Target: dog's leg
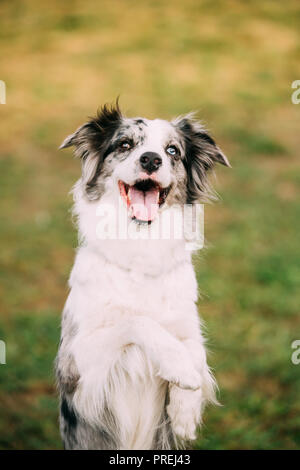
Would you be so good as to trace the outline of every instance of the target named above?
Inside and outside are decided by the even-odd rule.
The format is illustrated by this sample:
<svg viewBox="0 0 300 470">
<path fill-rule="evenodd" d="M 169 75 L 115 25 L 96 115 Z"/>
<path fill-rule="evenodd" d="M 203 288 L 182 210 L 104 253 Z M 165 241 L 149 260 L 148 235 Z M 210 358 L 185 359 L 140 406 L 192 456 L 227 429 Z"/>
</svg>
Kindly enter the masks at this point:
<svg viewBox="0 0 300 470">
<path fill-rule="evenodd" d="M 81 418 L 74 410 L 72 402 L 72 397 L 62 394 L 60 400 L 60 430 L 65 450 L 113 450 L 118 449 L 120 445 L 116 436 L 112 431 L 111 420 L 111 413 L 109 409 L 105 409 L 102 414 L 101 419 L 98 426 L 92 426 L 86 421 Z"/>
<path fill-rule="evenodd" d="M 109 399 L 114 380 L 118 380 L 113 371 L 123 352 L 130 345 L 135 345 L 141 348 L 145 355 L 154 375 L 156 375 L 166 381 L 177 385 L 182 388 L 195 390 L 201 386 L 201 376 L 194 366 L 188 350 L 185 345 L 173 336 L 156 322 L 150 318 L 141 316 L 128 319 L 117 326 L 97 330 L 89 334 L 75 336 L 72 342 L 72 353 L 75 359 L 79 371 L 80 379 L 74 395 L 74 403 L 78 411 L 90 422 L 97 421 L 102 412 L 105 399 Z"/>
<path fill-rule="evenodd" d="M 113 431 L 117 426 L 112 425 L 113 419 L 112 414 L 108 408 L 104 408 L 97 427 L 92 426 L 77 413 L 73 404 L 73 395 L 66 382 L 66 377 L 61 377 L 58 379 L 60 392 L 60 417 L 59 417 L 61 437 L 66 450 L 81 450 L 90 449 L 113 450 L 119 448 L 118 440 L 116 435 Z M 70 379 L 70 374 L 68 379 Z"/>
<path fill-rule="evenodd" d="M 217 403 L 215 396 L 216 383 L 211 373 L 206 361 L 206 352 L 204 346 L 201 341 L 197 341 L 193 339 L 188 339 L 183 342 L 189 351 L 196 369 L 201 375 L 202 383 L 200 388 L 194 391 L 190 390 L 185 390 L 173 384 L 169 384 L 169 403 L 167 407 L 167 412 L 170 418 L 173 431 L 176 436 L 181 440 L 192 440 L 196 438 L 196 430 L 202 421 L 202 416 L 205 405 L 209 402 Z"/>
<path fill-rule="evenodd" d="M 74 405 L 73 397 L 79 382 L 80 376 L 72 353 L 70 349 L 70 345 L 75 332 L 69 313 L 64 311 L 62 332 L 62 336 L 55 366 L 56 370 L 57 385 L 59 390 L 60 400 L 60 431 L 65 450 L 79 450 L 90 449 L 113 450 L 120 447 L 116 425 L 115 419 L 108 407 L 104 406 L 100 417 L 97 426 L 90 425 L 88 421 L 84 420 L 77 411 Z"/>
<path fill-rule="evenodd" d="M 169 382 L 177 385 L 181 388 L 195 390 L 199 388 L 201 384 L 201 376 L 194 366 L 193 361 L 186 346 L 172 335 L 159 324 L 153 320 L 146 317 L 136 317 L 129 323 L 129 336 L 131 340 L 145 351 L 155 368 L 156 375 Z"/>
</svg>

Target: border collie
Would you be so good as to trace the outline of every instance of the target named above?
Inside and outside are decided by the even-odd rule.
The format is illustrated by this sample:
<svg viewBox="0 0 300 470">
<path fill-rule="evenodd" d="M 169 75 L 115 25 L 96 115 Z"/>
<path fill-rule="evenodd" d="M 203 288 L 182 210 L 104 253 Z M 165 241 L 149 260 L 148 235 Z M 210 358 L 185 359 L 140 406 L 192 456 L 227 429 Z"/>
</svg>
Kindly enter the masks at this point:
<svg viewBox="0 0 300 470">
<path fill-rule="evenodd" d="M 200 123 L 190 114 L 169 122 L 164 120 L 124 117 L 117 103 L 111 106 L 105 105 L 96 116 L 80 127 L 62 143 L 61 148 L 75 146 L 75 155 L 81 158 L 82 176 L 73 188 L 74 202 L 74 213 L 77 218 L 80 242 L 69 281 L 70 291 L 63 313 L 61 340 L 56 362 L 56 372 L 60 398 L 60 427 L 65 449 L 173 449 L 185 446 L 196 437 L 197 427 L 201 424 L 204 407 L 208 402 L 215 402 L 215 381 L 207 364 L 205 343 L 197 310 L 197 284 L 191 260 L 191 250 L 186 250 L 186 237 L 145 237 L 186 205 L 193 206 L 213 196 L 206 175 L 217 162 L 230 167 L 228 160 Z"/>
</svg>

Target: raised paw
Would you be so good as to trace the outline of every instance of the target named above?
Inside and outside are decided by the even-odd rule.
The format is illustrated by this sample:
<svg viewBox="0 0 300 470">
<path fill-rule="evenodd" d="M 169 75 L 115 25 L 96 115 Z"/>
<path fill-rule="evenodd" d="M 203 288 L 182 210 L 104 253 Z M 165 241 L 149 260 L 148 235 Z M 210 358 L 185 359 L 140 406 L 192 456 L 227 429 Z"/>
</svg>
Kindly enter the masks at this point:
<svg viewBox="0 0 300 470">
<path fill-rule="evenodd" d="M 176 362 L 172 361 L 172 363 L 167 366 L 166 370 L 161 369 L 159 373 L 160 376 L 167 381 L 172 384 L 174 384 L 183 389 L 190 390 L 198 390 L 201 386 L 201 376 L 199 372 L 198 373 L 191 363 L 186 363 L 182 361 Z"/>
<path fill-rule="evenodd" d="M 193 391 L 191 390 L 184 390 L 174 385 L 169 385 L 169 403 L 167 407 L 167 412 L 170 419 L 173 431 L 176 436 L 183 440 L 194 440 L 196 437 L 196 431 L 197 427 L 201 422 L 201 414 L 203 406 L 203 398 L 201 389 Z"/>
<path fill-rule="evenodd" d="M 199 373 L 193 368 L 190 368 L 190 370 L 187 370 L 183 373 L 169 381 L 170 382 L 185 390 L 190 390 L 194 391 L 200 388 L 201 386 L 201 377 Z"/>
</svg>

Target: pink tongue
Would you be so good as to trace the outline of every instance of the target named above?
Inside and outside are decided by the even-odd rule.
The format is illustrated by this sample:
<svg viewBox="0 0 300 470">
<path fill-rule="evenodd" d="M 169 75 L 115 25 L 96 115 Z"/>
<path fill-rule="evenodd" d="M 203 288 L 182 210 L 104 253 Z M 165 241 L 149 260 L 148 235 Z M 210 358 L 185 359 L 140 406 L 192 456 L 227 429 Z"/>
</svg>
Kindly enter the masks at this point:
<svg viewBox="0 0 300 470">
<path fill-rule="evenodd" d="M 155 188 L 145 192 L 138 190 L 132 186 L 129 191 L 130 203 L 130 207 L 132 214 L 136 219 L 144 221 L 152 221 L 155 217 L 158 211 L 159 207 L 159 190 Z"/>
</svg>

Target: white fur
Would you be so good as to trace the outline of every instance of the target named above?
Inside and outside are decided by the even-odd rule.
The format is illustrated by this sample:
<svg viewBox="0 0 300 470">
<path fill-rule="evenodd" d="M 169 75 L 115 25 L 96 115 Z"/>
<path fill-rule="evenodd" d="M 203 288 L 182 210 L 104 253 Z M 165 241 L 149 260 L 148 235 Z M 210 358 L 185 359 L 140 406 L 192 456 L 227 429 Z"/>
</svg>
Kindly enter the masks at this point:
<svg viewBox="0 0 300 470">
<path fill-rule="evenodd" d="M 185 248 L 185 240 L 143 240 L 140 235 L 143 229 L 134 224 L 137 240 L 98 240 L 96 234 L 99 221 L 99 208 L 105 204 L 117 205 L 120 199 L 117 183 L 118 178 L 129 181 L 134 167 L 127 161 L 119 164 L 106 183 L 105 193 L 99 201 L 89 201 L 84 196 L 81 180 L 74 187 L 75 206 L 74 211 L 77 216 L 81 243 L 69 281 L 71 290 L 66 305 L 78 330 L 69 347 L 79 373 L 80 380 L 74 396 L 75 409 L 89 422 L 96 423 L 106 402 L 119 419 L 120 439 L 124 449 L 149 449 L 162 414 L 167 387 L 170 392 L 170 402 L 167 409 L 174 433 L 181 439 L 195 439 L 196 426 L 200 424 L 205 403 L 214 400 L 214 381 L 207 365 L 205 347 L 196 305 L 197 295 L 197 284 L 191 261 L 191 254 Z M 153 222 L 151 230 L 172 209 L 167 206 L 164 211 L 160 211 L 157 221 Z M 164 164 L 161 177 L 168 185 L 168 167 Z M 160 121 L 152 121 L 157 133 L 165 131 Z M 160 151 L 159 138 L 156 149 L 151 146 L 151 151 Z"/>
</svg>

